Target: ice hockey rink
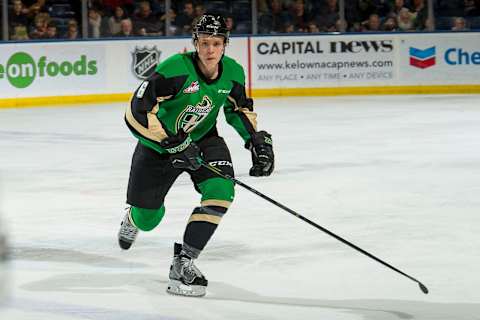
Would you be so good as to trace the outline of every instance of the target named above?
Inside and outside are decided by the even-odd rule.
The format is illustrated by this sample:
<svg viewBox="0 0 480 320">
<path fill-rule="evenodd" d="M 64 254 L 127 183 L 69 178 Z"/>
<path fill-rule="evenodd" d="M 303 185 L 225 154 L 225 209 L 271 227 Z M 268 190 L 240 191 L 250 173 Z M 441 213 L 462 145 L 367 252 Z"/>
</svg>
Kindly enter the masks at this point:
<svg viewBox="0 0 480 320">
<path fill-rule="evenodd" d="M 159 227 L 150 233 L 141 233 L 131 251 L 121 251 L 117 244 L 116 234 L 125 209 L 125 196 L 131 156 L 136 142 L 123 123 L 124 104 L 8 109 L 0 109 L 0 213 L 10 237 L 11 261 L 2 271 L 0 320 L 76 320 L 270 319 L 377 320 L 480 320 L 480 95 L 429 96 L 389 96 L 256 99 L 259 127 L 272 133 L 276 155 L 276 172 L 269 178 L 249 178 L 250 157 L 237 133 L 220 116 L 218 127 L 231 149 L 237 178 L 421 281 L 429 288 L 430 294 L 424 295 L 415 283 L 358 252 L 244 189 L 237 187 L 235 201 L 196 264 L 209 279 L 208 295 L 202 299 L 170 296 L 165 292 L 174 241 L 181 240 L 185 224 L 199 199 L 187 175 L 182 175 L 166 198 L 167 213 Z"/>
</svg>

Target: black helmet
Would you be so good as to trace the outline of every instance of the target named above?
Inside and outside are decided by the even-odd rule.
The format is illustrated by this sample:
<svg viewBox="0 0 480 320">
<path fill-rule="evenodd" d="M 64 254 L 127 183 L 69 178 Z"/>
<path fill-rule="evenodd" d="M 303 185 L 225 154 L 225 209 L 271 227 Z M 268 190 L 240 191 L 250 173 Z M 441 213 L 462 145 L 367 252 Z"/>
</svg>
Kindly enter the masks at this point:
<svg viewBox="0 0 480 320">
<path fill-rule="evenodd" d="M 194 25 L 192 37 L 194 42 L 198 39 L 199 34 L 207 34 L 215 36 L 223 36 L 225 39 L 225 43 L 228 43 L 229 39 L 229 31 L 227 28 L 225 21 L 223 17 L 219 15 L 215 15 L 205 14 L 199 18 L 198 22 Z"/>
</svg>

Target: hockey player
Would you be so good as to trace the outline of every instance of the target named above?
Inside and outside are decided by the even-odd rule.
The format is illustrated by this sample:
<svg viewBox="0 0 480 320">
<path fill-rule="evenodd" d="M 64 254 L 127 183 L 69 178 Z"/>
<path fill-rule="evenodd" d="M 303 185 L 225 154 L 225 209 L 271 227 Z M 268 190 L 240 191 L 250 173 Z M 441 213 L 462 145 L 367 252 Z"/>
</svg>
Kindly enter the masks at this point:
<svg viewBox="0 0 480 320">
<path fill-rule="evenodd" d="M 245 142 L 245 147 L 251 151 L 253 164 L 249 173 L 253 176 L 269 176 L 274 168 L 274 157 L 271 135 L 265 131 L 257 131 L 256 115 L 253 111 L 253 101 L 246 96 L 244 84 L 245 80 L 243 68 L 232 59 L 224 55 L 229 39 L 229 33 L 223 17 L 214 15 L 203 15 L 194 26 L 192 38 L 195 51 L 174 55 L 157 66 L 156 72 L 135 91 L 125 117 L 127 125 L 139 141 L 133 155 L 127 194 L 127 203 L 131 206 L 122 223 L 118 236 L 120 248 L 128 250 L 135 240 L 139 230 L 150 231 L 159 224 L 165 213 L 164 198 L 178 176 L 184 171 L 189 174 L 197 191 L 201 194 L 201 205 L 194 208 L 183 235 L 183 244 L 175 243 L 173 260 L 170 270 L 167 292 L 174 294 L 197 296 L 205 295 L 208 282 L 194 263 L 215 231 L 221 219 L 234 199 L 234 186 L 231 181 L 217 176 L 199 164 L 199 157 L 232 177 L 234 173 L 230 153 L 223 139 L 218 134 L 215 121 L 222 106 L 227 122 L 235 128 Z"/>
</svg>

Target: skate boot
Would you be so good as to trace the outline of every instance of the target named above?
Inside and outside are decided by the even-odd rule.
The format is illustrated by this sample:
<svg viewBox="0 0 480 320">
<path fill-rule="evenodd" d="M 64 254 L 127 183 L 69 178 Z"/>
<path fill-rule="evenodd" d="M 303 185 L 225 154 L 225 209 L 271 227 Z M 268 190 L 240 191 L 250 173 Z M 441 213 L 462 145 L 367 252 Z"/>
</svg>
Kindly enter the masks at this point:
<svg viewBox="0 0 480 320">
<path fill-rule="evenodd" d="M 194 264 L 194 260 L 182 252 L 182 245 L 178 243 L 175 243 L 174 248 L 174 256 L 172 264 L 170 268 L 169 278 L 170 280 L 166 291 L 171 294 L 196 297 L 203 297 L 206 293 L 206 288 L 208 284 L 208 281 Z"/>
<path fill-rule="evenodd" d="M 123 250 L 127 250 L 131 247 L 135 240 L 137 236 L 138 232 L 138 228 L 131 223 L 131 218 L 130 213 L 131 209 L 129 208 L 121 224 L 120 231 L 119 229 L 118 236 L 119 245 Z"/>
</svg>

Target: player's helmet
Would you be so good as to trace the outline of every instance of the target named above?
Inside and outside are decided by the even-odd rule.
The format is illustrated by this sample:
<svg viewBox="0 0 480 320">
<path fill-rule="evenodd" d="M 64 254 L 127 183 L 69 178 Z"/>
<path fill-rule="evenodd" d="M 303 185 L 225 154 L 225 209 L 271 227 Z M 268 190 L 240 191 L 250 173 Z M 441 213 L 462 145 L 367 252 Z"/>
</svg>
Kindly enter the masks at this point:
<svg viewBox="0 0 480 320">
<path fill-rule="evenodd" d="M 199 34 L 206 34 L 214 36 L 223 36 L 225 39 L 225 44 L 227 44 L 229 40 L 229 31 L 227 27 L 224 19 L 222 16 L 218 15 L 204 14 L 206 15 L 201 16 L 197 23 L 194 25 L 192 37 L 194 42 L 198 40 Z"/>
</svg>

